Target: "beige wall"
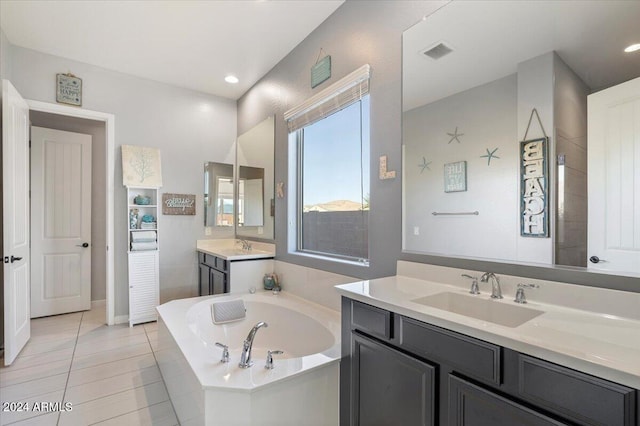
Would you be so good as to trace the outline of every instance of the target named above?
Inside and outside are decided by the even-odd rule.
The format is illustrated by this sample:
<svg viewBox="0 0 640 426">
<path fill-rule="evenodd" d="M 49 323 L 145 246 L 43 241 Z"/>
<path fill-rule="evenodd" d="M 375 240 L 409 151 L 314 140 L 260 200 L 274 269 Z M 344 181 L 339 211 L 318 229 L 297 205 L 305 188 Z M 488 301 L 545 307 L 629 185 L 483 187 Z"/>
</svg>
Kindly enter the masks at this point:
<svg viewBox="0 0 640 426">
<path fill-rule="evenodd" d="M 196 240 L 204 238 L 203 195 L 203 165 L 205 161 L 233 163 L 236 134 L 236 105 L 234 101 L 108 70 L 82 63 L 14 46 L 11 50 L 11 72 L 13 84 L 26 99 L 55 103 L 55 74 L 61 72 L 71 72 L 83 79 L 83 108 L 115 115 L 115 194 L 115 242 L 114 246 L 115 270 L 115 303 L 117 316 L 126 316 L 128 312 L 127 245 L 127 219 L 126 192 L 123 186 L 120 148 L 122 144 L 154 147 L 160 149 L 162 158 L 163 186 L 159 192 L 197 194 L 196 216 L 159 216 L 161 245 L 160 258 L 160 296 L 163 301 L 197 294 L 198 269 L 195 248 Z M 232 236 L 232 231 L 214 229 L 214 236 Z"/>
</svg>

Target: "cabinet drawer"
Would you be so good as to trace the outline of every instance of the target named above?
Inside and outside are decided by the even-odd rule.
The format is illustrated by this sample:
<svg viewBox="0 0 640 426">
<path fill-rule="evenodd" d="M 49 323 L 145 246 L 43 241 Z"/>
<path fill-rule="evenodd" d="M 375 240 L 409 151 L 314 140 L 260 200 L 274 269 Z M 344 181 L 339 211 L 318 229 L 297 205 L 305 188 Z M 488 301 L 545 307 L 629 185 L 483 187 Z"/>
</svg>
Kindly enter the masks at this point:
<svg viewBox="0 0 640 426">
<path fill-rule="evenodd" d="M 215 257 L 215 268 L 222 271 L 227 271 L 227 269 L 228 261 L 224 259 L 217 257 Z"/>
<path fill-rule="evenodd" d="M 499 385 L 501 381 L 501 348 L 495 345 L 408 318 L 400 316 L 401 342 L 402 347 L 422 357 L 442 362 L 454 368 L 458 372 Z"/>
<path fill-rule="evenodd" d="M 610 426 L 635 426 L 636 406 L 636 390 L 525 355 L 519 354 L 518 359 L 519 382 L 518 391 L 521 397 L 539 406 L 582 424 Z"/>
<path fill-rule="evenodd" d="M 199 259 L 199 263 L 204 264 L 211 267 L 215 267 L 215 261 L 216 257 L 205 253 L 199 252 L 198 253 Z"/>
<path fill-rule="evenodd" d="M 200 252 L 198 251 L 199 263 L 204 264 L 213 268 L 226 272 L 228 268 L 228 261 L 224 259 L 220 258 L 216 256 Z"/>
<path fill-rule="evenodd" d="M 353 327 L 372 335 L 388 340 L 392 338 L 392 313 L 383 309 L 352 300 L 352 315 L 351 322 Z"/>
</svg>

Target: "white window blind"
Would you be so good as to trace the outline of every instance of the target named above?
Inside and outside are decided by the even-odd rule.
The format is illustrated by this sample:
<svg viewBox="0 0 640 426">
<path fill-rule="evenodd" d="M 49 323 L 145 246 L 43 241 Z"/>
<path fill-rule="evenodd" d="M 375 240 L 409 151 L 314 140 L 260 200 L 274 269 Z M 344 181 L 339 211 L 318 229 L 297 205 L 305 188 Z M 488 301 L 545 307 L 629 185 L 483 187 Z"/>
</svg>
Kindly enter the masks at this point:
<svg viewBox="0 0 640 426">
<path fill-rule="evenodd" d="M 289 133 L 293 132 L 320 120 L 356 102 L 369 93 L 370 66 L 366 64 L 344 77 L 335 83 L 319 92 L 299 105 L 285 112 L 284 117 L 287 122 Z"/>
</svg>

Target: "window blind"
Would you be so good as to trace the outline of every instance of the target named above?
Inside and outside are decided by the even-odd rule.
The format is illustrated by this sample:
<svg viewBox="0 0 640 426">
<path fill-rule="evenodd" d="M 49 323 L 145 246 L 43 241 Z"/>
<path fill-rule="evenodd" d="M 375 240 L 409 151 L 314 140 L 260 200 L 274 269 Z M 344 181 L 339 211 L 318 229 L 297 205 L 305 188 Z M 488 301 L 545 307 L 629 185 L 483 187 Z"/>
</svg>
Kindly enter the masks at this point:
<svg viewBox="0 0 640 426">
<path fill-rule="evenodd" d="M 369 93 L 370 66 L 366 64 L 344 77 L 330 86 L 324 89 L 297 106 L 285 112 L 284 117 L 287 123 L 289 132 L 290 133 L 316 122 L 356 102 Z"/>
</svg>

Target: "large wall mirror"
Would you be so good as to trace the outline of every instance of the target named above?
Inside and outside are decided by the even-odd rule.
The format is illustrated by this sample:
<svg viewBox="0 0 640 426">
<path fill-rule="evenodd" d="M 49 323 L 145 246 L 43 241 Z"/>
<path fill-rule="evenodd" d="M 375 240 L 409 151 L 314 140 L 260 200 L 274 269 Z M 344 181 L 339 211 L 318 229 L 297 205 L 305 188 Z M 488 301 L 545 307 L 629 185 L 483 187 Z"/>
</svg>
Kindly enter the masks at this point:
<svg viewBox="0 0 640 426">
<path fill-rule="evenodd" d="M 232 164 L 212 162 L 206 162 L 204 165 L 204 205 L 205 227 L 234 227 L 234 187 L 233 183 L 234 169 Z"/>
<path fill-rule="evenodd" d="M 242 237 L 249 237 L 273 240 L 274 236 L 274 142 L 275 135 L 274 117 L 270 116 L 245 133 L 238 137 L 237 149 L 238 183 L 236 187 L 238 196 L 238 207 L 236 211 L 236 235 Z"/>
<path fill-rule="evenodd" d="M 640 41 L 640 1 L 452 1 L 403 33 L 403 252 L 531 265 L 551 265 L 631 276 L 640 276 L 640 88 L 640 51 L 625 52 L 625 48 Z M 548 150 L 543 165 L 546 170 L 537 181 L 545 188 L 547 235 L 529 236 L 523 229 L 523 217 L 534 208 L 527 204 L 527 154 L 522 153 L 526 133 L 526 141 L 548 137 Z"/>
</svg>

